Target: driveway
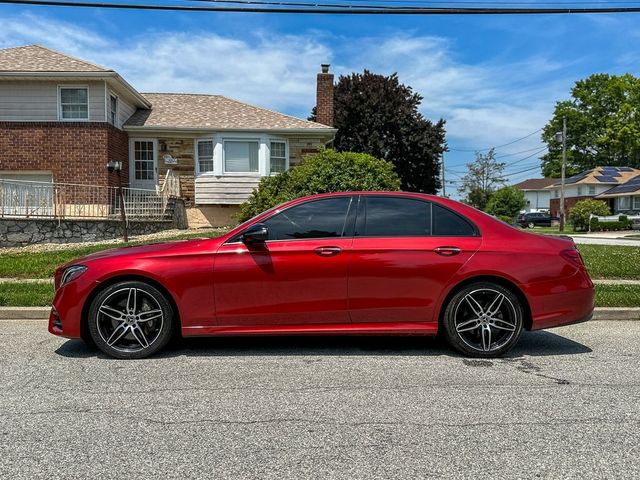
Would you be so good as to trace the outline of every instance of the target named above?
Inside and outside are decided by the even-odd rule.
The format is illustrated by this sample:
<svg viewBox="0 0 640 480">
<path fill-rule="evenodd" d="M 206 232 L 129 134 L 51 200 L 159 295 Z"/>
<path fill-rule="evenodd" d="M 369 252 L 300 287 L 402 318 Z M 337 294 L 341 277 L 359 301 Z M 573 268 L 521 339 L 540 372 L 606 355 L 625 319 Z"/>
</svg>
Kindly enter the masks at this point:
<svg viewBox="0 0 640 480">
<path fill-rule="evenodd" d="M 0 378 L 0 478 L 268 478 L 279 479 L 330 478 L 640 478 L 640 322 L 598 321 L 525 335 L 509 358 L 494 360 L 467 360 L 452 353 L 435 340 L 414 337 L 209 339 L 182 341 L 157 358 L 128 362 L 109 359 L 81 343 L 47 335 L 44 321 L 1 321 Z"/>
</svg>

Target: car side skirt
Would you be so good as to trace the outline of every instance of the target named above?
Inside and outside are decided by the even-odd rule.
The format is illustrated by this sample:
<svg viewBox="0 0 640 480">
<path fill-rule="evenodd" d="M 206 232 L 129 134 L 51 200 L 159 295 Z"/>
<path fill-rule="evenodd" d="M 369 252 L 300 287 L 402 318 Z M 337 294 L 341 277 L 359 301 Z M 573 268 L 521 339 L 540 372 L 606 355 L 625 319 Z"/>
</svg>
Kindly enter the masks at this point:
<svg viewBox="0 0 640 480">
<path fill-rule="evenodd" d="M 286 325 L 252 326 L 218 326 L 182 327 L 182 333 L 184 337 L 203 336 L 233 336 L 256 335 L 377 335 L 414 335 L 435 336 L 438 331 L 438 322 L 393 322 L 389 323 L 326 324 Z"/>
</svg>

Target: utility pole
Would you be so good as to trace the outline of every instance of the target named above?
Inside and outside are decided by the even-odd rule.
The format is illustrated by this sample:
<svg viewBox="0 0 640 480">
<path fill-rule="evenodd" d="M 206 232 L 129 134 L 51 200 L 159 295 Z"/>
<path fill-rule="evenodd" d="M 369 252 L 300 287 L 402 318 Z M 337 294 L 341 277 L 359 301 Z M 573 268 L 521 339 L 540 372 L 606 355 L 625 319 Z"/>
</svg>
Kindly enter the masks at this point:
<svg viewBox="0 0 640 480">
<path fill-rule="evenodd" d="M 442 156 L 442 196 L 446 198 L 446 188 L 445 169 L 445 155 L 443 151 Z"/>
<path fill-rule="evenodd" d="M 567 131 L 566 116 L 563 116 L 562 144 L 562 154 L 561 177 L 560 207 L 560 223 L 559 228 L 560 232 L 564 232 L 565 220 L 565 181 L 566 159 L 566 141 Z"/>
</svg>

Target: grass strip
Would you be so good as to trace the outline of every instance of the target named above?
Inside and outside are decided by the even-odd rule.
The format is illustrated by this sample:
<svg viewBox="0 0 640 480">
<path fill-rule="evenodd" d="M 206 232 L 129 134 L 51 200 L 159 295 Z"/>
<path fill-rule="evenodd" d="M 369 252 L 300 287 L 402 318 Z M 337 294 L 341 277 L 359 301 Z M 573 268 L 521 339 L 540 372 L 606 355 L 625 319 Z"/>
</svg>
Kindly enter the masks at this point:
<svg viewBox="0 0 640 480">
<path fill-rule="evenodd" d="M 593 279 L 640 279 L 640 247 L 630 246 L 595 245 L 587 244 L 578 244 L 577 247 L 582 255 L 590 275 Z"/>
<path fill-rule="evenodd" d="M 50 305 L 53 298 L 53 284 L 17 283 L 4 283 L 0 285 L 0 306 L 20 306 L 27 307 L 46 306 Z"/>
<path fill-rule="evenodd" d="M 12 282 L 0 284 L 0 306 L 46 306 L 50 305 L 53 297 L 53 285 L 49 284 L 41 284 Z M 640 307 L 640 285 L 596 285 L 596 305 L 599 307 Z"/>
</svg>

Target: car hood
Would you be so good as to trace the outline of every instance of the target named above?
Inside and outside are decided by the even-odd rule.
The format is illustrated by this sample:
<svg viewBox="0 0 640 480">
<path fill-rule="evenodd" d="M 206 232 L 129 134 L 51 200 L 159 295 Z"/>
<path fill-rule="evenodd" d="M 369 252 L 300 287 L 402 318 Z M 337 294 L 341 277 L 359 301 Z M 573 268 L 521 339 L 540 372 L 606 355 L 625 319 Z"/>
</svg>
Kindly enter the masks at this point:
<svg viewBox="0 0 640 480">
<path fill-rule="evenodd" d="M 201 239 L 174 241 L 123 247 L 110 249 L 87 255 L 83 257 L 77 258 L 59 267 L 64 268 L 71 265 L 83 264 L 87 264 L 97 260 L 104 260 L 116 257 L 134 256 L 141 257 L 151 256 L 149 257 L 179 254 L 185 251 L 202 248 L 210 249 L 215 252 L 221 240 L 217 238 L 211 239 Z"/>
</svg>

